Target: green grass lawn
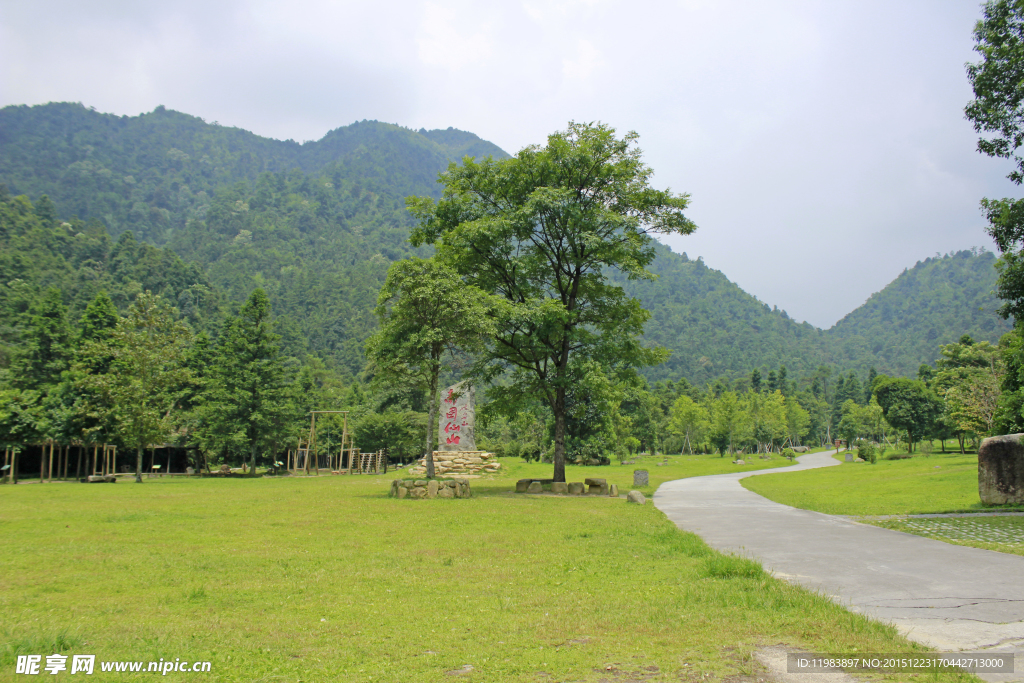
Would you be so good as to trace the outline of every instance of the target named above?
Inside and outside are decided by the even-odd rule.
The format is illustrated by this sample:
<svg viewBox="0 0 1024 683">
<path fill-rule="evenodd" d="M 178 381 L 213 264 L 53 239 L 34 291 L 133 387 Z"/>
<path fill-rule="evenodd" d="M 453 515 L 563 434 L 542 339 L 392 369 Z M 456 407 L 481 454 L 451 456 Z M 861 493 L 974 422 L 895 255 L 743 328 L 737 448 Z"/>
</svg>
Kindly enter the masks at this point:
<svg viewBox="0 0 1024 683">
<path fill-rule="evenodd" d="M 752 477 L 742 480 L 743 486 L 774 501 L 800 508 L 841 515 L 896 515 L 987 510 L 978 499 L 977 454 L 935 453 L 929 456 L 918 455 L 906 460 L 880 460 L 876 463 L 844 463 L 840 466 L 799 472 Z"/>
<path fill-rule="evenodd" d="M 641 507 L 612 498 L 535 496 L 511 493 L 516 478 L 550 474 L 551 466 L 509 462 L 501 478 L 473 481 L 473 500 L 398 500 L 385 497 L 393 475 L 297 477 L 249 479 L 148 479 L 145 484 L 87 485 L 65 483 L 0 486 L 0 680 L 14 680 L 17 654 L 95 654 L 98 660 L 210 660 L 211 674 L 168 674 L 166 681 L 439 681 L 450 672 L 467 681 L 723 680 L 755 680 L 751 652 L 760 646 L 783 644 L 823 652 L 919 652 L 890 627 L 848 612 L 819 596 L 770 578 L 754 562 L 715 553 L 694 535 L 680 531 L 650 504 Z M 736 469 L 725 458 L 677 456 L 665 467 L 648 466 L 653 488 L 664 479 Z M 569 469 L 570 481 L 598 475 L 629 490 L 636 465 Z M 126 680 L 132 674 L 102 674 L 98 669 L 90 680 Z M 933 680 L 977 680 L 966 676 Z"/>
</svg>

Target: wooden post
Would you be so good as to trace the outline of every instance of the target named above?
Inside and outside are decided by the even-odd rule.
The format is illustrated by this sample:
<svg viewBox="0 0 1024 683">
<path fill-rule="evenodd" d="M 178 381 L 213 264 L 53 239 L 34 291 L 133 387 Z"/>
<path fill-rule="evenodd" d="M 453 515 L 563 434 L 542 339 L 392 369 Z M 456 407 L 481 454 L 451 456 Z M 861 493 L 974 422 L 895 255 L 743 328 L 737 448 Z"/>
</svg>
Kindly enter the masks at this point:
<svg viewBox="0 0 1024 683">
<path fill-rule="evenodd" d="M 113 445 L 112 448 L 112 474 L 116 474 L 116 445 Z"/>
<path fill-rule="evenodd" d="M 343 430 L 341 442 L 341 447 L 339 451 L 339 464 L 338 471 L 340 472 L 344 466 L 344 453 L 346 441 L 348 437 L 347 426 L 347 411 L 343 415 Z M 349 469 L 349 475 L 351 472 L 349 467 Z"/>
<path fill-rule="evenodd" d="M 315 413 L 311 413 L 311 424 L 309 437 L 307 441 L 307 449 L 305 461 L 305 470 L 307 477 L 311 471 L 309 466 L 313 445 L 313 438 L 315 431 Z"/>
<path fill-rule="evenodd" d="M 99 445 L 94 443 L 93 458 L 93 462 L 91 470 L 91 475 L 95 476 L 97 473 L 98 459 L 98 455 Z M 104 443 L 104 448 L 106 446 Z"/>
</svg>

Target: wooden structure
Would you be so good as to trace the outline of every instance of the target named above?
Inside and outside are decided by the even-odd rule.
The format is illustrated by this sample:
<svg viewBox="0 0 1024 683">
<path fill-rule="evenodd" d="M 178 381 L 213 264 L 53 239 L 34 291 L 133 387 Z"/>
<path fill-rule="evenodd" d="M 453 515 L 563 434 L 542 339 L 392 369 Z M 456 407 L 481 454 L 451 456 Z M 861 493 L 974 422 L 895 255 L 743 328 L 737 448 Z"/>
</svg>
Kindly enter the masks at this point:
<svg viewBox="0 0 1024 683">
<path fill-rule="evenodd" d="M 349 411 L 311 411 L 311 419 L 309 432 L 304 445 L 300 437 L 294 454 L 289 453 L 288 460 L 288 469 L 293 472 L 303 469 L 308 476 L 313 471 L 318 475 L 322 468 L 317 451 L 318 444 L 317 423 L 318 415 L 339 414 L 343 415 L 343 426 L 341 444 L 336 456 L 332 453 L 328 441 L 326 466 L 329 472 L 342 469 L 345 460 L 344 455 L 348 445 L 350 468 L 352 459 L 351 452 L 355 446 L 349 442 L 353 439 L 348 432 L 347 418 Z"/>
<path fill-rule="evenodd" d="M 359 450 L 354 442 L 354 436 L 348 432 L 347 416 L 349 411 L 311 411 L 311 421 L 308 436 L 298 438 L 296 450 L 289 449 L 286 456 L 286 468 L 293 473 L 303 471 L 306 475 L 319 474 L 322 469 L 338 474 L 367 473 L 387 473 L 387 449 L 364 453 Z M 333 452 L 329 443 L 324 456 L 318 453 L 319 438 L 317 420 L 318 416 L 327 414 L 343 414 L 343 427 L 340 447 Z"/>
</svg>

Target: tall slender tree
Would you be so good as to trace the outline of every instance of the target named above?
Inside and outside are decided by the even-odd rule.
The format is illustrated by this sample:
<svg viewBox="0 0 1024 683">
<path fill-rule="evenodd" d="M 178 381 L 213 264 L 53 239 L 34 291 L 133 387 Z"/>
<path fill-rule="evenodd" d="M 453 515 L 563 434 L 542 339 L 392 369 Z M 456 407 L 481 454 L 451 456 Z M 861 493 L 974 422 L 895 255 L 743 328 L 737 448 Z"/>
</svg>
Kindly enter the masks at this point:
<svg viewBox="0 0 1024 683">
<path fill-rule="evenodd" d="M 281 441 L 288 427 L 293 407 L 278 344 L 279 336 L 274 333 L 269 298 L 261 288 L 256 288 L 239 310 L 239 314 L 227 323 L 217 351 L 217 368 L 208 379 L 208 399 L 204 408 L 206 430 L 220 437 L 220 442 L 247 451 L 250 471 L 254 475 L 258 453 Z"/>
<path fill-rule="evenodd" d="M 484 336 L 494 330 L 492 319 L 488 315 L 487 296 L 477 288 L 465 284 L 456 272 L 433 259 L 409 259 L 393 263 L 378 298 L 376 311 L 381 327 L 368 341 L 366 347 L 367 357 L 378 382 L 409 383 L 426 390 L 428 397 L 428 415 L 424 449 L 427 477 L 434 477 L 433 453 L 437 428 L 438 387 L 439 375 L 453 355 L 461 351 L 474 351 L 481 348 Z"/>
</svg>

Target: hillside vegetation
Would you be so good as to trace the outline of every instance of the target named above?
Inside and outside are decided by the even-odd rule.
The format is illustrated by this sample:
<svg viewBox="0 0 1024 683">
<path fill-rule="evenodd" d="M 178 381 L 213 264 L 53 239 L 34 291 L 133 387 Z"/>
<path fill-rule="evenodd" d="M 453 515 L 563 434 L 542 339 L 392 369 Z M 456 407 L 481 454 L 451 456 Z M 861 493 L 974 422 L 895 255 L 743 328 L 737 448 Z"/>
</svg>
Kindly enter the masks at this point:
<svg viewBox="0 0 1024 683">
<path fill-rule="evenodd" d="M 455 130 L 415 131 L 369 120 L 336 129 L 315 142 L 276 141 L 162 108 L 136 117 L 118 117 L 66 103 L 0 109 L 0 182 L 11 196 L 25 194 L 37 205 L 11 204 L 5 215 L 4 270 L 0 292 L 5 308 L 8 344 L 17 339 L 15 315 L 26 310 L 43 285 L 59 285 L 72 312 L 80 311 L 98 288 L 107 288 L 122 310 L 136 289 L 165 292 L 181 307 L 202 297 L 207 319 L 226 304 L 238 305 L 257 286 L 267 290 L 289 356 L 311 354 L 350 379 L 363 371 L 362 345 L 376 324 L 371 310 L 390 263 L 416 253 L 406 240 L 412 223 L 403 200 L 410 195 L 437 195 L 436 173 L 463 155 L 505 157 L 503 150 L 471 133 Z M 646 329 L 646 341 L 673 350 L 669 361 L 645 372 L 651 380 L 687 378 L 693 384 L 747 377 L 752 369 L 786 366 L 793 377 L 810 375 L 821 364 L 865 374 L 870 367 L 887 374 L 911 375 L 936 357 L 936 349 L 968 332 L 974 339 L 996 342 L 1011 326 L 996 315 L 994 256 L 989 253 L 962 252 L 921 262 L 827 332 L 800 322 L 743 291 L 718 270 L 661 246 L 651 269 L 659 279 L 621 283 L 653 313 Z M 38 212 L 49 238 L 25 237 L 24 228 L 9 227 Z M 118 248 L 112 241 L 128 231 L 133 235 Z M 86 256 L 81 245 L 94 242 L 94 254 Z M 127 275 L 125 261 L 141 271 Z"/>
</svg>

